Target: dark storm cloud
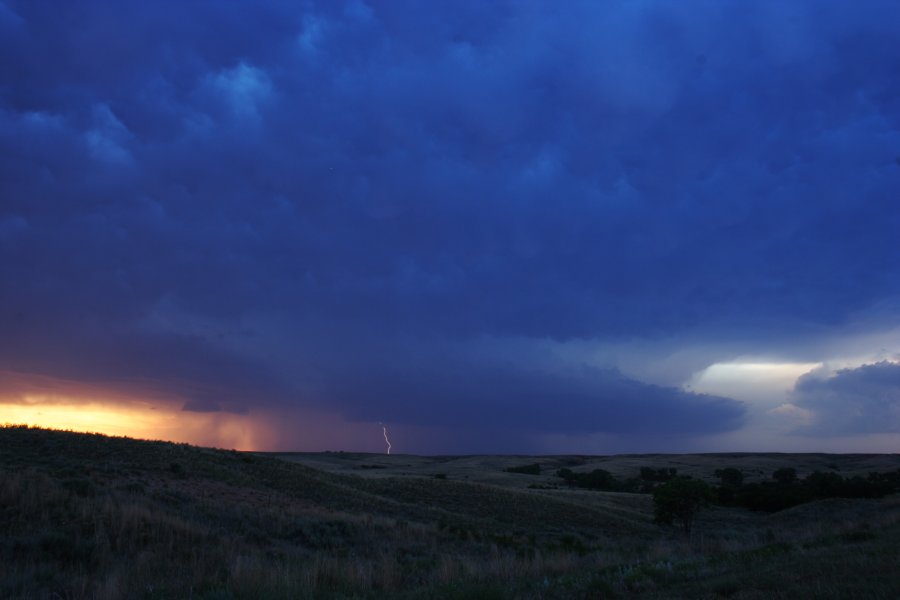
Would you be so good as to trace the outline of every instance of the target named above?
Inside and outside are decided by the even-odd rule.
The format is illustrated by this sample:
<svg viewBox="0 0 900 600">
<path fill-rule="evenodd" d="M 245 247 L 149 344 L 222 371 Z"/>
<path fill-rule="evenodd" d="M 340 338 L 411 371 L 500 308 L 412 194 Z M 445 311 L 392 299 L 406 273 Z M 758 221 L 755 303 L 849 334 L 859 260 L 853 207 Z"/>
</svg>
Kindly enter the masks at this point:
<svg viewBox="0 0 900 600">
<path fill-rule="evenodd" d="M 216 346 L 215 340 L 196 335 L 170 333 L 162 334 L 149 331 L 109 331 L 104 323 L 94 319 L 72 324 L 61 321 L 34 321 L 38 314 L 22 312 L 4 328 L 4 338 L 0 350 L 0 363 L 6 372 L 25 373 L 109 386 L 133 394 L 175 394 L 186 399 L 184 410 L 201 411 L 220 410 L 241 413 L 260 398 L 283 403 L 298 397 L 297 390 L 280 375 L 257 361 L 238 357 Z M 3 380 L 0 376 L 0 392 L 6 391 Z"/>
<path fill-rule="evenodd" d="M 543 414 L 560 430 L 587 422 L 599 430 L 630 431 L 644 423 L 633 405 L 663 412 L 673 432 L 732 428 L 740 406 L 602 374 L 574 384 L 560 373 L 533 375 L 534 364 L 494 356 L 486 367 L 455 359 L 452 368 L 472 389 L 449 385 L 432 340 L 653 338 L 662 335 L 777 340 L 835 324 L 900 293 L 896 191 L 900 186 L 900 7 L 894 2 L 704 3 L 340 3 L 30 2 L 0 2 L 0 282 L 0 328 L 19 332 L 4 341 L 4 366 L 49 373 L 65 366 L 114 380 L 121 369 L 170 382 L 250 390 L 259 385 L 259 401 L 316 398 L 352 415 L 369 403 L 379 413 L 435 403 L 434 415 L 474 414 L 476 403 L 487 402 L 486 418 L 499 419 L 510 403 L 523 402 L 534 414 L 518 423 L 531 428 Z M 401 365 L 417 351 L 397 350 L 412 336 L 432 363 L 415 362 L 412 385 L 365 367 L 368 356 L 394 356 Z M 587 420 L 552 418 L 539 398 L 549 398 Z M 189 407 L 216 408 L 215 401 L 187 394 Z M 624 385 L 630 402 L 612 402 Z"/>
<path fill-rule="evenodd" d="M 737 428 L 741 423 L 744 410 L 741 404 L 729 399 L 680 391 L 676 389 L 644 384 L 625 377 L 615 370 L 584 367 L 556 372 L 541 371 L 539 366 L 529 369 L 500 364 L 484 365 L 460 361 L 456 363 L 438 363 L 409 370 L 404 367 L 382 368 L 365 374 L 361 381 L 336 382 L 328 395 L 347 407 L 350 417 L 377 421 L 384 412 L 390 413 L 394 424 L 417 424 L 464 428 L 500 425 L 506 429 L 540 433 L 608 433 L 649 435 L 679 433 L 685 435 L 725 431 Z"/>
<path fill-rule="evenodd" d="M 900 433 L 900 364 L 883 361 L 876 363 L 863 365 L 857 368 L 840 370 L 828 378 L 817 372 L 807 374 L 798 380 L 793 393 L 793 405 L 812 411 L 812 420 L 809 426 L 801 429 L 800 434 L 828 434 L 847 435 L 877 433 Z"/>
</svg>

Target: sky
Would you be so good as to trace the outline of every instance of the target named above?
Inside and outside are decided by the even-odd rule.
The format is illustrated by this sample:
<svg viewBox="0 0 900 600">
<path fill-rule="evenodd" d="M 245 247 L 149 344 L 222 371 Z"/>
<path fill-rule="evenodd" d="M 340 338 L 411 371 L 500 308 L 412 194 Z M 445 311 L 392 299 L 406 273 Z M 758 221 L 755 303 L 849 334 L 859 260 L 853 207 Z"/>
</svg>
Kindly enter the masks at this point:
<svg viewBox="0 0 900 600">
<path fill-rule="evenodd" d="M 385 451 L 384 426 L 396 453 L 575 453 L 765 451 L 898 452 L 900 445 L 900 4 L 892 0 L 610 1 L 601 2 L 354 0 L 245 2 L 0 0 L 0 420 L 241 449 Z"/>
</svg>

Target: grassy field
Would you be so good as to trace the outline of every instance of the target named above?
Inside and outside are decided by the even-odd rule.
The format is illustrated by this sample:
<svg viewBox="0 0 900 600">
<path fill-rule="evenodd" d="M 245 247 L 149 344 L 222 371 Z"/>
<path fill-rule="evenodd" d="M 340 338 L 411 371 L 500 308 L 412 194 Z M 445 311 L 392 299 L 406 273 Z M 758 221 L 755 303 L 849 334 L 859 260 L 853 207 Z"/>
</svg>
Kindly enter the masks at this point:
<svg viewBox="0 0 900 600">
<path fill-rule="evenodd" d="M 717 483 L 714 471 L 726 466 L 742 469 L 748 481 L 769 479 L 773 471 L 781 467 L 795 467 L 800 477 L 815 471 L 834 471 L 847 476 L 894 470 L 900 467 L 900 455 L 868 454 L 794 454 L 770 453 L 664 454 L 646 454 L 602 456 L 462 456 L 430 457 L 411 455 L 364 454 L 340 452 L 318 453 L 257 453 L 262 456 L 276 457 L 333 473 L 354 474 L 366 477 L 432 477 L 436 474 L 444 474 L 455 479 L 522 489 L 535 482 L 558 484 L 559 480 L 555 475 L 557 468 L 568 467 L 581 472 L 601 468 L 620 478 L 635 477 L 642 466 L 677 469 L 678 473 Z M 505 468 L 534 463 L 541 465 L 542 475 L 536 479 L 505 472 Z"/>
<path fill-rule="evenodd" d="M 776 468 L 793 467 L 801 474 L 831 470 L 845 476 L 900 469 L 898 455 L 750 454 L 580 456 L 531 457 L 505 456 L 430 457 L 344 453 L 253 454 L 167 443 L 16 427 L 0 427 L 0 598 L 196 598 L 201 599 L 270 598 L 900 598 L 900 496 L 872 500 L 832 498 L 769 514 L 716 506 L 702 513 L 689 540 L 676 529 L 655 524 L 650 495 L 569 489 L 555 474 L 560 467 L 583 472 L 602 467 L 620 478 L 635 477 L 640 467 L 677 468 L 679 473 L 713 482 L 716 468 L 739 467 L 750 480 L 768 478 Z M 506 468 L 538 463 L 539 475 L 509 473 Z"/>
</svg>

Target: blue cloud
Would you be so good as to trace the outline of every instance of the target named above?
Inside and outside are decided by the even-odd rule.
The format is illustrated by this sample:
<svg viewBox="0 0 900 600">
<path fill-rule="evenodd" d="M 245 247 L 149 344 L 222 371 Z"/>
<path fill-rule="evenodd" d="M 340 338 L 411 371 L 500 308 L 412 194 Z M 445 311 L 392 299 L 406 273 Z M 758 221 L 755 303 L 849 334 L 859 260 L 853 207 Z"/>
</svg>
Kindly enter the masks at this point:
<svg viewBox="0 0 900 600">
<path fill-rule="evenodd" d="M 3 363 L 42 372 L 59 371 L 66 355 L 79 353 L 79 368 L 114 379 L 123 365 L 105 360 L 117 348 L 185 346 L 184 339 L 158 322 L 205 323 L 192 346 L 227 360 L 261 390 L 255 403 L 319 397 L 344 412 L 405 410 L 423 397 L 445 398 L 435 416 L 473 415 L 484 393 L 446 385 L 436 341 L 467 342 L 484 336 L 520 340 L 739 340 L 766 347 L 848 323 L 856 314 L 900 296 L 900 266 L 895 249 L 900 217 L 894 198 L 900 183 L 900 6 L 892 2 L 828 2 L 701 4 L 574 3 L 558 6 L 515 3 L 277 2 L 230 4 L 23 1 L 0 3 L 0 90 L 0 224 L 1 278 L 0 329 L 16 327 L 26 351 L 8 346 Z M 495 379 L 471 361 L 453 359 L 458 378 L 481 382 L 494 398 L 522 397 L 501 390 L 536 388 L 523 429 L 544 421 L 561 430 L 588 423 L 597 431 L 635 431 L 639 398 L 686 432 L 725 430 L 739 421 L 740 406 L 633 381 L 632 403 L 614 401 L 624 378 L 603 374 L 576 385 L 555 370 L 537 377 L 532 363 L 507 365 Z M 177 369 L 162 358 L 146 357 L 146 371 L 178 388 L 183 380 L 216 381 L 207 362 L 187 352 Z M 364 367 L 371 354 L 434 357 L 415 368 L 416 386 Z M 109 347 L 80 352 L 78 336 L 99 328 Z M 537 398 L 550 398 L 592 418 L 566 421 Z M 270 323 L 243 347 L 224 332 Z M 290 366 L 279 349 L 289 345 L 303 358 Z M 506 411 L 481 412 L 499 423 Z M 876 326 L 897 325 L 887 313 Z"/>
<path fill-rule="evenodd" d="M 880 433 L 900 433 L 900 364 L 883 361 L 850 369 L 843 369 L 828 377 L 823 377 L 819 372 L 813 372 L 802 377 L 797 383 L 793 392 L 793 404 L 811 412 L 811 422 L 798 432 L 808 435 L 850 435 Z"/>
<path fill-rule="evenodd" d="M 392 423 L 453 427 L 461 429 L 491 427 L 531 433 L 607 433 L 646 436 L 664 434 L 689 435 L 715 433 L 736 429 L 743 423 L 743 404 L 726 398 L 691 393 L 677 389 L 646 384 L 629 378 L 614 370 L 583 367 L 559 372 L 521 365 L 477 364 L 458 359 L 454 361 L 435 362 L 424 369 L 417 365 L 382 366 L 369 372 L 355 373 L 353 379 L 332 382 L 326 396 L 346 407 L 348 416 L 364 420 L 378 420 L 382 414 L 390 414 Z"/>
</svg>

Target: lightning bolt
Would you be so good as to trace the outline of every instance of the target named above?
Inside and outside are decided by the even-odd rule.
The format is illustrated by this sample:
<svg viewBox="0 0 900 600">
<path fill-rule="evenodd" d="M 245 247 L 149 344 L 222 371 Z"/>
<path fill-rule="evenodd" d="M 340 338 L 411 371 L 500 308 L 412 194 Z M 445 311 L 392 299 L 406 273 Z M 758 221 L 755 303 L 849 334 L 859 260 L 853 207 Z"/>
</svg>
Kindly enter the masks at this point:
<svg viewBox="0 0 900 600">
<path fill-rule="evenodd" d="M 391 453 L 391 443 L 389 439 L 386 426 L 381 422 L 378 423 L 382 426 L 384 439 L 387 445 L 387 447 L 386 454 L 390 455 Z"/>
</svg>

